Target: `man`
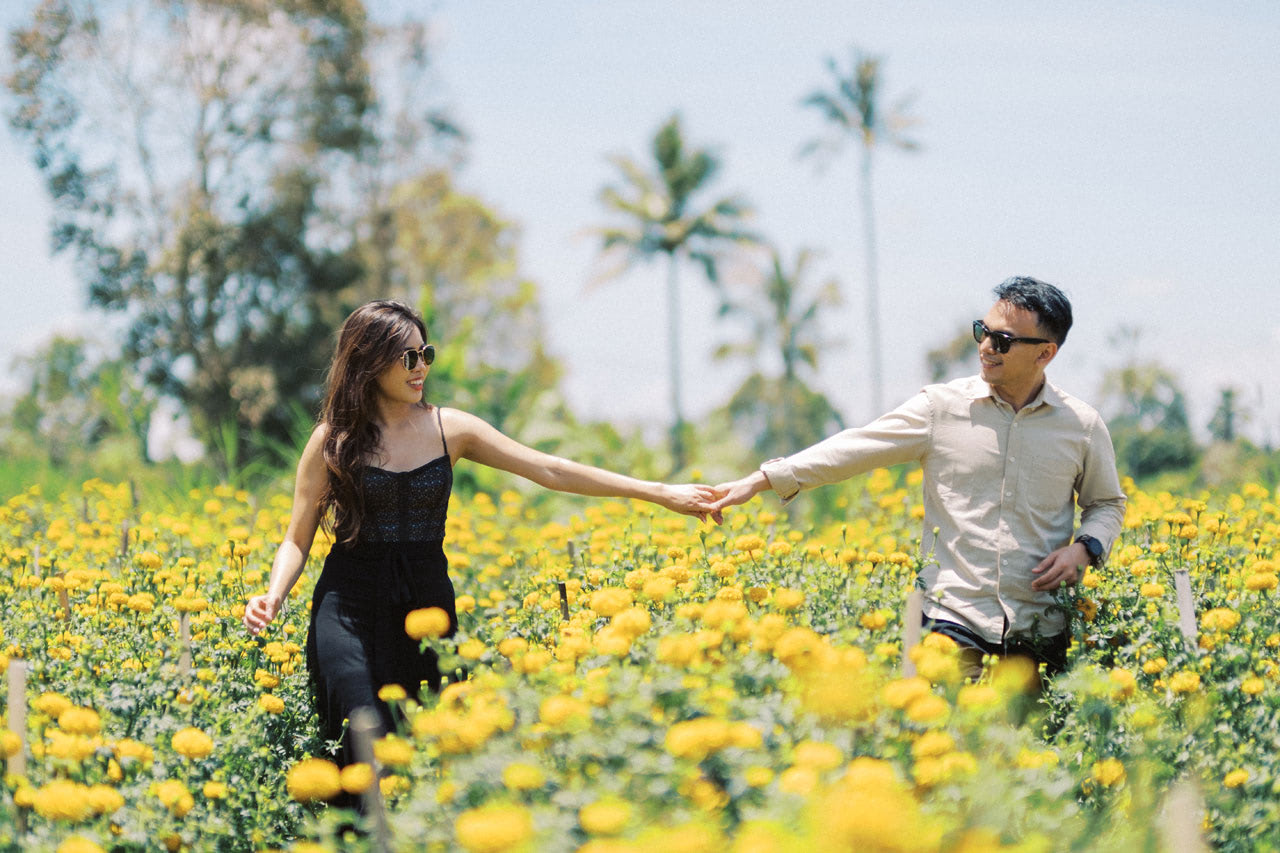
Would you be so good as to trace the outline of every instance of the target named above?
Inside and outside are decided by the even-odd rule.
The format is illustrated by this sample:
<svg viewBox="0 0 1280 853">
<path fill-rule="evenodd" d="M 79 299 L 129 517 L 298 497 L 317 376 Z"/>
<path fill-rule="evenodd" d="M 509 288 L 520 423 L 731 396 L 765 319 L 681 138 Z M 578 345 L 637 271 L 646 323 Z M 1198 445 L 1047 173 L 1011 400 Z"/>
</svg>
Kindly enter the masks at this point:
<svg viewBox="0 0 1280 853">
<path fill-rule="evenodd" d="M 920 572 L 926 591 L 925 624 L 959 642 L 966 677 L 979 678 L 984 654 L 1030 656 L 1053 675 L 1065 668 L 1069 637 L 1063 615 L 1054 608 L 1053 590 L 1078 581 L 1084 566 L 1100 564 L 1122 528 L 1125 501 L 1117 475 L 1113 445 L 1104 422 L 1094 409 L 1047 382 L 1044 372 L 1064 342 L 1072 322 L 1070 302 L 1057 287 L 1028 277 L 1013 277 L 995 287 L 996 303 L 973 330 L 979 343 L 980 375 L 927 387 L 903 405 L 862 428 L 846 430 L 787 458 L 770 460 L 748 477 L 716 487 L 723 495 L 712 510 L 743 503 L 765 489 L 773 489 L 788 503 L 803 489 L 842 480 L 875 468 L 914 460 L 922 463 L 925 516 L 922 550 L 937 559 Z M 1073 536 L 1075 501 L 1082 509 L 1079 533 Z"/>
</svg>

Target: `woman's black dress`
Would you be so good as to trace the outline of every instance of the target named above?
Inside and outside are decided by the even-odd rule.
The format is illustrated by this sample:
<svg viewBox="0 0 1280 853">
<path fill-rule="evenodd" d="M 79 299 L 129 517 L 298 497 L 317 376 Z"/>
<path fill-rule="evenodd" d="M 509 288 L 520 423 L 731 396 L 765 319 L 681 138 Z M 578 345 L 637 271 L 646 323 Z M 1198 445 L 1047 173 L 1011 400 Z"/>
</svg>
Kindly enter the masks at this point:
<svg viewBox="0 0 1280 853">
<path fill-rule="evenodd" d="M 368 706 L 378 712 L 384 732 L 395 730 L 390 708 L 376 696 L 384 685 L 400 684 L 409 696 L 417 698 L 424 682 L 431 691 L 438 691 L 441 680 L 434 653 L 420 651 L 419 644 L 405 633 L 405 615 L 416 608 L 439 607 L 449 615 L 450 635 L 456 626 L 455 596 L 442 546 L 453 473 L 446 442 L 443 455 L 411 471 L 394 472 L 367 465 L 361 473 L 365 510 L 357 543 L 350 547 L 336 543 L 328 555 L 314 591 L 306 652 L 314 687 L 321 735 L 326 741 L 343 741 L 339 763 L 344 766 L 355 761 L 343 727 L 355 707 Z"/>
</svg>

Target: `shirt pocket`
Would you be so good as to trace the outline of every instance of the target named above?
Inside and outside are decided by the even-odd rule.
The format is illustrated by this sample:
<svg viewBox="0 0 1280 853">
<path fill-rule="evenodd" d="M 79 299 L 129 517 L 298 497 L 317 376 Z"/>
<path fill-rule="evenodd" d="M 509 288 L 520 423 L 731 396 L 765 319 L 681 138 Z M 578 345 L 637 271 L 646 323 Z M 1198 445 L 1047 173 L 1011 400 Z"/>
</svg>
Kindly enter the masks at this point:
<svg viewBox="0 0 1280 853">
<path fill-rule="evenodd" d="M 1056 452 L 1052 451 L 1033 454 L 1024 463 L 1020 472 L 1020 491 L 1028 506 L 1036 513 L 1042 515 L 1052 515 L 1073 507 L 1076 483 L 1081 472 L 1081 466 L 1078 458 L 1066 452 L 1065 448 Z"/>
</svg>

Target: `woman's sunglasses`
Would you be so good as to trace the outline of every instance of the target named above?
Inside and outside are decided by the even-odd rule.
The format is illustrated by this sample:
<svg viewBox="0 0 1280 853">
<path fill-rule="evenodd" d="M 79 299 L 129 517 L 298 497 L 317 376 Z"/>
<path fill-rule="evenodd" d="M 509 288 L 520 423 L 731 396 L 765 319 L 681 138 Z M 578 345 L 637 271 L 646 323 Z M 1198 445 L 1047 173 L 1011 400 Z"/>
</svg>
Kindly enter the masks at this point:
<svg viewBox="0 0 1280 853">
<path fill-rule="evenodd" d="M 402 358 L 402 362 L 406 370 L 410 371 L 415 369 L 420 359 L 424 365 L 431 365 L 435 357 L 435 351 L 434 346 L 425 343 L 422 347 L 406 349 L 403 354 Z"/>
<path fill-rule="evenodd" d="M 973 334 L 975 341 L 980 344 L 985 338 L 990 337 L 994 348 L 999 354 L 1007 354 L 1014 343 L 1030 343 L 1035 344 L 1052 342 L 1046 339 L 1026 337 L 1015 337 L 1006 332 L 994 331 L 986 327 L 984 322 L 976 319 L 973 323 Z"/>
</svg>

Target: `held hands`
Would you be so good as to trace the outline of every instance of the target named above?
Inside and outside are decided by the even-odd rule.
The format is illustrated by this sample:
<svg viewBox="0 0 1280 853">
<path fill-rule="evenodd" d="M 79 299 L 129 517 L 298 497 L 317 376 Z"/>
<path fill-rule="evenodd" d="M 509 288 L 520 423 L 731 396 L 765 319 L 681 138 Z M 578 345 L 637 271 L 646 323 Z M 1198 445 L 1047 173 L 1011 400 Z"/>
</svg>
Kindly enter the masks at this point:
<svg viewBox="0 0 1280 853">
<path fill-rule="evenodd" d="M 666 508 L 683 514 L 695 516 L 704 521 L 711 514 L 718 524 L 721 519 L 718 511 L 713 511 L 713 503 L 721 496 L 716 488 L 701 484 L 685 484 L 683 485 L 663 485 L 657 503 Z"/>
<path fill-rule="evenodd" d="M 1043 591 L 1053 591 L 1064 585 L 1068 586 L 1076 584 L 1082 575 L 1082 568 L 1092 563 L 1087 548 L 1082 543 L 1073 543 L 1050 553 L 1032 571 L 1039 576 L 1031 584 L 1032 590 Z"/>
<path fill-rule="evenodd" d="M 246 607 L 243 622 L 251 635 L 257 635 L 279 614 L 281 607 L 281 600 L 268 594 L 261 594 L 249 597 Z"/>
<path fill-rule="evenodd" d="M 722 510 L 728 507 L 743 504 L 750 500 L 757 494 L 771 488 L 770 482 L 762 471 L 758 470 L 738 480 L 728 482 L 715 486 L 714 490 L 719 498 L 710 507 L 712 516 L 719 524 Z"/>
</svg>

